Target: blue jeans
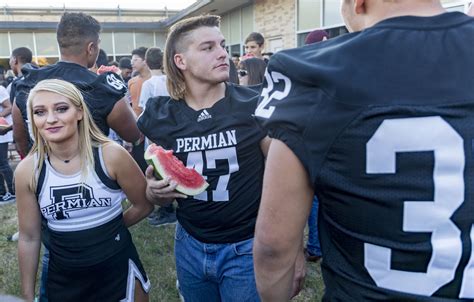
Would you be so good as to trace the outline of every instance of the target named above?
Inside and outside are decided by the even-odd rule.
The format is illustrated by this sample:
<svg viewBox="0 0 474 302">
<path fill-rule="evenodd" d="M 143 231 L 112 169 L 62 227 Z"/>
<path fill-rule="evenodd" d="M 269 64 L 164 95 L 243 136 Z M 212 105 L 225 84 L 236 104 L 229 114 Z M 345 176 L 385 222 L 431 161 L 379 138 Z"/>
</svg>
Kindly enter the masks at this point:
<svg viewBox="0 0 474 302">
<path fill-rule="evenodd" d="M 0 183 L 1 188 L 0 190 L 0 194 L 3 194 L 2 195 L 6 193 L 4 187 L 4 179 L 6 182 L 8 190 L 11 194 L 15 194 L 13 183 L 13 172 L 9 164 L 8 157 L 8 143 L 0 143 L 0 172 L 3 176 Z"/>
<path fill-rule="evenodd" d="M 236 243 L 222 244 L 208 244 L 200 242 L 187 233 L 182 226 L 178 223 L 176 227 L 175 242 L 175 250 L 176 266 L 180 292 L 183 296 L 186 302 L 203 301 L 207 302 L 220 301 L 237 301 L 241 302 L 248 301 L 259 301 L 254 275 L 252 250 L 253 246 L 253 238 Z"/>
<path fill-rule="evenodd" d="M 318 228 L 318 212 L 319 202 L 316 196 L 314 196 L 313 203 L 310 214 L 308 220 L 308 225 L 309 231 L 308 235 L 307 250 L 310 255 L 315 256 L 321 256 L 321 248 L 319 239 Z"/>
<path fill-rule="evenodd" d="M 44 249 L 44 253 L 42 257 L 42 268 L 40 286 L 40 290 L 39 301 L 42 302 L 48 302 L 47 291 L 48 268 L 49 266 L 49 250 L 45 247 L 43 245 Z"/>
</svg>

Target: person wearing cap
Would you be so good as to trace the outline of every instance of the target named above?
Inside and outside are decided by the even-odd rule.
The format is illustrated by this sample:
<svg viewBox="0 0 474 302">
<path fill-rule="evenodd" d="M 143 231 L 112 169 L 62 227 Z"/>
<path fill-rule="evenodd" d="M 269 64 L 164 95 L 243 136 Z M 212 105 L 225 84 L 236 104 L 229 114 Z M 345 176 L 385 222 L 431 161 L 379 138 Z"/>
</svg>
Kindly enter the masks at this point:
<svg viewBox="0 0 474 302">
<path fill-rule="evenodd" d="M 317 29 L 312 31 L 306 36 L 305 41 L 305 45 L 311 44 L 327 40 L 328 38 L 329 40 L 329 35 L 325 30 Z"/>
</svg>

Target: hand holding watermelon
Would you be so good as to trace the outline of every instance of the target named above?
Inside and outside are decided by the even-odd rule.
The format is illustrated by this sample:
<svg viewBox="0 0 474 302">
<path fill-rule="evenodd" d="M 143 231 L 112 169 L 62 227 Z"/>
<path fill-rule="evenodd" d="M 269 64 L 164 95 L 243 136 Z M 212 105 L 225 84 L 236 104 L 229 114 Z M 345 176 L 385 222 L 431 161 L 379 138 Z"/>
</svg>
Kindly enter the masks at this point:
<svg viewBox="0 0 474 302">
<path fill-rule="evenodd" d="M 202 192 L 208 187 L 208 183 L 204 179 L 195 169 L 186 168 L 182 162 L 173 155 L 173 151 L 164 149 L 156 144 L 151 144 L 147 149 L 145 153 L 145 160 L 153 167 L 149 167 L 146 171 L 147 185 L 147 196 L 150 200 L 161 199 L 167 199 L 171 201 L 176 198 L 184 198 L 196 195 Z"/>
</svg>

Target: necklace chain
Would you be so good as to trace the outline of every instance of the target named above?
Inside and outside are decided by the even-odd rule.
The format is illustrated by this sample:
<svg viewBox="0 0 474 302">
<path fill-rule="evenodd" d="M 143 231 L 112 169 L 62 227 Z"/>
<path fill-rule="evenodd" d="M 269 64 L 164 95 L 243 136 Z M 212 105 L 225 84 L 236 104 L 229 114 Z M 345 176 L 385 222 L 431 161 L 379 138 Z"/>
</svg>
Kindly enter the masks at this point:
<svg viewBox="0 0 474 302">
<path fill-rule="evenodd" d="M 58 156 L 54 154 L 53 155 L 57 158 L 63 162 L 67 164 L 78 155 L 78 153 L 74 155 L 70 158 L 68 159 L 62 159 Z"/>
</svg>

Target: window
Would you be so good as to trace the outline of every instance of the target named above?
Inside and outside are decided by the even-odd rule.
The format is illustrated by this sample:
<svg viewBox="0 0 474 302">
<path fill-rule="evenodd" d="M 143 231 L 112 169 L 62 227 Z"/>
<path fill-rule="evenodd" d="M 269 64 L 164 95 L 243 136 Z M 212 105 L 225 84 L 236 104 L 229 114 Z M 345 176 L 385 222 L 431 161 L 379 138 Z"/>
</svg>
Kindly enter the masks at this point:
<svg viewBox="0 0 474 302">
<path fill-rule="evenodd" d="M 152 33 L 144 33 L 137 32 L 135 35 L 136 47 L 139 47 L 144 46 L 148 48 L 149 47 L 154 47 L 155 45 L 154 38 L 154 34 Z"/>
<path fill-rule="evenodd" d="M 111 32 L 102 32 L 100 35 L 101 42 L 100 43 L 100 48 L 104 50 L 108 55 L 110 55 L 114 53 L 113 49 L 112 34 Z"/>
<path fill-rule="evenodd" d="M 241 45 L 245 39 L 250 33 L 254 31 L 254 26 L 253 5 L 249 5 L 239 9 L 234 10 L 231 12 L 221 16 L 221 22 L 220 29 L 226 40 L 226 45 L 231 45 L 229 49 L 230 53 L 236 53 L 241 54 L 244 52 L 240 50 Z"/>
<path fill-rule="evenodd" d="M 10 33 L 12 46 L 12 50 L 19 47 L 26 47 L 33 51 L 34 53 L 34 50 L 33 33 Z"/>
<path fill-rule="evenodd" d="M 0 56 L 3 57 L 10 57 L 10 52 L 8 38 L 8 33 L 0 33 Z"/>
<path fill-rule="evenodd" d="M 156 46 L 160 48 L 164 51 L 165 47 L 166 39 L 166 33 L 156 32 L 155 31 Z"/>
<path fill-rule="evenodd" d="M 323 13 L 323 24 L 325 27 L 343 24 L 343 21 L 340 10 L 340 5 L 341 7 L 340 1 L 329 0 L 325 0 L 324 2 Z"/>
<path fill-rule="evenodd" d="M 298 31 L 308 30 L 314 28 L 320 28 L 322 24 L 321 19 L 321 0 L 298 0 L 297 15 L 297 25 Z M 337 2 L 339 1 L 334 1 Z"/>
<path fill-rule="evenodd" d="M 242 11 L 242 40 L 244 40 L 250 33 L 254 31 L 254 23 L 253 6 L 249 6 L 242 8 L 241 13 Z"/>
<path fill-rule="evenodd" d="M 37 56 L 59 56 L 58 46 L 56 37 L 56 33 L 35 33 L 36 44 L 37 48 Z"/>
<path fill-rule="evenodd" d="M 228 42 L 229 44 L 233 44 L 240 43 L 242 39 L 241 34 L 241 17 L 240 10 L 235 10 L 237 11 L 233 11 L 230 15 L 230 37 L 228 38 Z"/>
<path fill-rule="evenodd" d="M 114 34 L 115 46 L 115 54 L 131 54 L 134 48 L 135 50 L 134 44 L 134 40 L 133 33 L 131 32 L 115 32 Z M 138 45 L 138 47 L 142 46 L 144 45 Z"/>
</svg>

